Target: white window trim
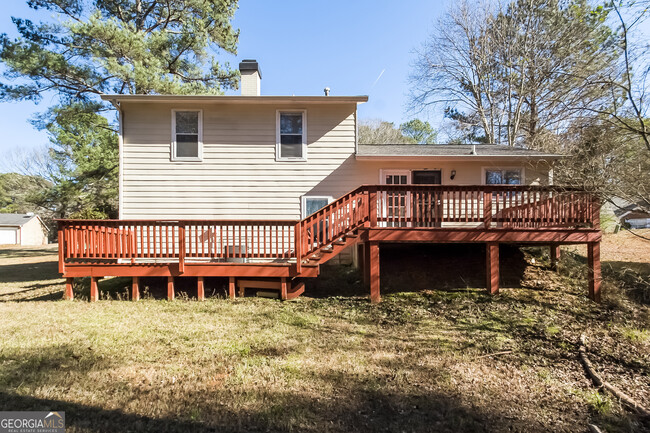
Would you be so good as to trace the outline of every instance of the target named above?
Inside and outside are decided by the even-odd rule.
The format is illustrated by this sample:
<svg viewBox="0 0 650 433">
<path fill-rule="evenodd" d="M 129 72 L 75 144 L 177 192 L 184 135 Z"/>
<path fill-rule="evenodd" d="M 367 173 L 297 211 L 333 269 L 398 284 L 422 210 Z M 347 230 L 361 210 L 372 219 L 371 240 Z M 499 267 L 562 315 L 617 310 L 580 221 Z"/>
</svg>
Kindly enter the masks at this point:
<svg viewBox="0 0 650 433">
<path fill-rule="evenodd" d="M 387 168 L 385 169 L 380 169 L 379 184 L 385 185 L 385 179 L 386 175 L 407 175 L 407 184 L 411 184 L 411 169 L 393 169 Z"/>
<path fill-rule="evenodd" d="M 183 109 L 179 108 L 171 110 L 172 127 L 171 144 L 171 152 L 170 159 L 174 162 L 199 162 L 203 161 L 203 109 L 189 108 Z M 176 139 L 176 112 L 181 112 L 184 111 L 199 112 L 198 121 L 198 157 L 176 157 L 176 151 L 177 144 Z"/>
<path fill-rule="evenodd" d="M 304 109 L 283 109 L 281 110 L 276 110 L 276 161 L 305 162 L 307 161 L 307 111 Z M 286 157 L 282 158 L 280 152 L 281 148 L 280 143 L 280 116 L 282 113 L 293 114 L 302 114 L 302 157 Z"/>
<path fill-rule="evenodd" d="M 307 199 L 323 199 L 327 200 L 328 205 L 334 201 L 334 197 L 332 196 L 314 195 L 303 195 L 301 198 L 301 209 L 300 211 L 301 215 L 301 219 L 305 218 L 310 215 L 305 215 L 306 207 L 306 203 Z"/>
<path fill-rule="evenodd" d="M 486 171 L 494 171 L 501 170 L 499 171 L 510 170 L 520 170 L 521 181 L 520 185 L 526 185 L 526 178 L 525 167 L 521 166 L 483 166 L 481 173 L 481 185 L 487 185 L 486 178 Z"/>
</svg>

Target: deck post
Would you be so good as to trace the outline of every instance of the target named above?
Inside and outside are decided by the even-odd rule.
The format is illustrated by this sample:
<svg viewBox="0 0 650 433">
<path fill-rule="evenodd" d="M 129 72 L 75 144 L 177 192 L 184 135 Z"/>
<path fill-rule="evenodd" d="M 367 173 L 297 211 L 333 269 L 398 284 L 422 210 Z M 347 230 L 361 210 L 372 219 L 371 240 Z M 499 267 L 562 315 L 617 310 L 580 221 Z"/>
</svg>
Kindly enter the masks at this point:
<svg viewBox="0 0 650 433">
<path fill-rule="evenodd" d="M 234 299 L 236 295 L 235 288 L 235 277 L 231 276 L 229 278 L 229 287 L 228 291 L 230 299 Z"/>
<path fill-rule="evenodd" d="M 286 300 L 288 297 L 288 284 L 287 279 L 286 277 L 282 277 L 281 280 L 281 289 L 280 294 L 281 300 Z"/>
<path fill-rule="evenodd" d="M 492 191 L 484 191 L 483 196 L 483 218 L 485 229 L 490 229 L 492 221 Z"/>
<path fill-rule="evenodd" d="M 57 241 L 58 245 L 59 269 L 59 273 L 64 274 L 65 272 L 65 247 L 66 247 L 64 230 L 62 221 L 58 221 L 58 237 Z M 73 298 L 68 298 L 71 299 Z"/>
<path fill-rule="evenodd" d="M 301 260 L 302 254 L 301 248 L 302 242 L 301 236 L 302 230 L 302 225 L 301 221 L 298 221 L 294 228 L 294 244 L 295 244 L 294 248 L 296 259 L 296 270 L 297 274 L 301 274 L 302 262 L 302 258 Z"/>
<path fill-rule="evenodd" d="M 486 245 L 486 286 L 489 294 L 498 294 L 499 290 L 499 244 L 495 242 L 488 242 Z"/>
<path fill-rule="evenodd" d="M 175 296 L 174 283 L 174 279 L 173 275 L 168 277 L 167 290 L 167 297 L 169 301 L 174 300 Z"/>
<path fill-rule="evenodd" d="M 379 242 L 368 242 L 369 246 L 369 262 L 370 294 L 371 303 L 377 303 L 381 301 L 380 288 L 380 259 Z"/>
<path fill-rule="evenodd" d="M 182 222 L 179 226 L 179 273 L 183 274 L 185 269 L 185 253 L 186 255 L 185 247 L 185 226 Z"/>
<path fill-rule="evenodd" d="M 99 277 L 91 277 L 90 284 L 90 302 L 94 302 L 98 301 L 99 297 L 98 285 Z"/>
<path fill-rule="evenodd" d="M 132 301 L 137 301 L 140 299 L 139 282 L 139 277 L 135 276 L 133 277 L 132 278 L 132 293 L 131 295 Z"/>
<path fill-rule="evenodd" d="M 198 278 L 197 276 L 197 298 L 200 302 L 205 300 L 204 281 L 204 277 L 203 276 L 199 276 Z"/>
<path fill-rule="evenodd" d="M 66 280 L 65 286 L 64 299 L 68 300 L 72 300 L 74 299 L 73 290 L 73 286 L 74 278 L 67 277 Z"/>
<path fill-rule="evenodd" d="M 555 243 L 550 245 L 550 255 L 551 267 L 555 270 L 557 270 L 557 266 L 559 258 L 560 258 L 561 254 L 560 244 Z"/>
<path fill-rule="evenodd" d="M 369 215 L 370 227 L 377 227 L 377 186 L 370 186 L 368 190 L 369 191 L 368 198 L 368 209 Z"/>
<path fill-rule="evenodd" d="M 597 303 L 601 303 L 601 285 L 602 279 L 600 257 L 600 242 L 592 242 L 588 244 L 588 265 L 589 269 L 588 273 L 589 291 L 589 298 Z"/>
</svg>

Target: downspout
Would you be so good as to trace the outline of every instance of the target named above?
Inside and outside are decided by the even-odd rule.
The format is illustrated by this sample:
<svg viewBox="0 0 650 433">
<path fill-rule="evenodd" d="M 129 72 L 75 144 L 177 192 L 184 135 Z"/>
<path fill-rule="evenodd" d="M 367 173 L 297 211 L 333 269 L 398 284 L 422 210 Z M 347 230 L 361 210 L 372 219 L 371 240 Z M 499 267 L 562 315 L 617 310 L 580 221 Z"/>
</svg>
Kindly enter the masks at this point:
<svg viewBox="0 0 650 433">
<path fill-rule="evenodd" d="M 118 112 L 119 129 L 118 132 L 118 218 L 123 220 L 123 112 L 121 108 L 120 103 L 115 99 L 111 99 L 110 102 L 115 107 Z"/>
</svg>

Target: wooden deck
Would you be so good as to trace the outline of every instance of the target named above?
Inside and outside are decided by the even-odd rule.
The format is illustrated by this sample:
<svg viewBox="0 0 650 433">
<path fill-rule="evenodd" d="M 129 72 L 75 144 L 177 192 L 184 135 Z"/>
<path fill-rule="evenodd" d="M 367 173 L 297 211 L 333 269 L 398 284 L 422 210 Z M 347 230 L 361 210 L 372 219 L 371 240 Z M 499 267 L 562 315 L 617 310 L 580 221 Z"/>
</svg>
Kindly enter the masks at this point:
<svg viewBox="0 0 650 433">
<path fill-rule="evenodd" d="M 556 258 L 559 244 L 588 244 L 590 275 L 589 295 L 595 300 L 599 300 L 600 278 L 599 244 L 601 237 L 599 222 L 600 205 L 596 197 L 585 192 L 556 187 L 520 186 L 369 185 L 360 187 L 338 199 L 314 214 L 300 221 L 224 220 L 59 220 L 59 270 L 67 280 L 66 297 L 72 298 L 72 278 L 91 277 L 91 300 L 97 300 L 97 279 L 107 276 L 134 277 L 132 299 L 139 299 L 138 281 L 140 277 L 151 276 L 168 277 L 168 297 L 174 298 L 174 276 L 199 277 L 198 293 L 201 300 L 204 276 L 229 277 L 229 294 L 234 298 L 238 279 L 253 287 L 257 278 L 260 287 L 278 289 L 283 299 L 296 296 L 304 290 L 303 278 L 317 277 L 321 265 L 352 245 L 362 244 L 364 276 L 374 302 L 380 301 L 379 250 L 381 243 L 407 242 L 434 243 L 478 243 L 487 245 L 487 265 L 486 285 L 490 293 L 498 293 L 498 247 L 499 243 L 538 244 L 551 246 L 551 255 Z"/>
</svg>

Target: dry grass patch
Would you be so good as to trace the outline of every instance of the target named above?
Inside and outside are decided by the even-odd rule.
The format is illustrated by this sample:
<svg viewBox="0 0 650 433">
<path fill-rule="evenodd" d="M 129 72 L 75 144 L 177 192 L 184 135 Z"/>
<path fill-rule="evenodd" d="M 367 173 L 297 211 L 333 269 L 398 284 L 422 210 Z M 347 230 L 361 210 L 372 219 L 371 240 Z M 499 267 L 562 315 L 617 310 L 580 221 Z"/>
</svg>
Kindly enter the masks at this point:
<svg viewBox="0 0 650 433">
<path fill-rule="evenodd" d="M 581 332 L 588 335 L 590 355 L 603 376 L 650 406 L 650 363 L 648 345 L 648 306 L 610 281 L 602 307 L 587 301 L 580 255 L 565 254 L 560 275 L 548 270 L 545 256 L 530 250 L 520 287 L 505 289 L 494 298 L 475 288 L 438 290 L 434 287 L 413 292 L 395 286 L 378 306 L 370 305 L 365 297 L 357 296 L 359 275 L 348 269 L 329 269 L 313 293 L 336 287 L 347 296 L 315 298 L 303 297 L 289 303 L 250 297 L 233 301 L 213 297 L 202 303 L 185 300 L 104 301 L 96 303 L 34 300 L 18 292 L 33 284 L 25 273 L 21 278 L 0 276 L 0 406 L 4 409 L 65 409 L 70 432 L 299 431 L 325 432 L 428 431 L 527 431 L 583 431 L 590 421 L 611 432 L 643 431 L 648 426 L 606 395 L 596 392 L 584 375 L 576 355 L 576 342 Z M 51 298 L 60 297 L 63 287 L 54 270 L 48 274 L 42 270 L 31 277 L 48 283 Z M 0 273 L 8 266 L 46 262 L 37 255 L 9 259 L 0 252 Z M 121 281 L 102 280 L 104 292 L 120 291 Z"/>
</svg>

